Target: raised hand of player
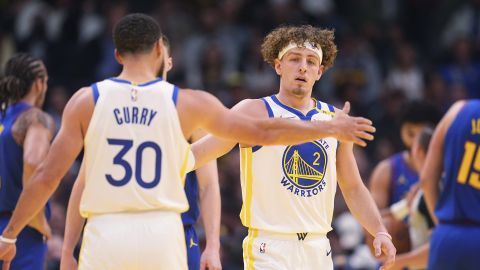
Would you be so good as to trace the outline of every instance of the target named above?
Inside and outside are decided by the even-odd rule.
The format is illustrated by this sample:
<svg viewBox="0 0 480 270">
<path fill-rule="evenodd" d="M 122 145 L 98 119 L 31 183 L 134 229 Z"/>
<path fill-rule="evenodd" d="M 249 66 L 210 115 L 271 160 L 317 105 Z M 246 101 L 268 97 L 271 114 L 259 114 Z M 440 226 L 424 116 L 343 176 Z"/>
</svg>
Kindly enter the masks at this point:
<svg viewBox="0 0 480 270">
<path fill-rule="evenodd" d="M 222 268 L 220 258 L 219 251 L 214 249 L 210 249 L 207 247 L 204 251 L 201 256 L 200 263 L 200 270 L 207 270 L 205 269 L 212 270 L 221 270 Z"/>
<path fill-rule="evenodd" d="M 363 147 L 367 145 L 365 141 L 366 140 L 372 141 L 374 137 L 371 133 L 375 132 L 376 129 L 372 126 L 372 122 L 368 119 L 361 117 L 352 117 L 347 114 L 350 112 L 350 104 L 347 100 L 344 105 L 343 109 L 336 111 L 335 115 L 332 121 L 334 121 L 335 136 L 339 141 L 344 142 L 352 142 Z"/>
<path fill-rule="evenodd" d="M 10 268 L 10 264 L 14 257 L 15 257 L 16 251 L 16 245 L 14 244 L 9 244 L 2 242 L 0 242 L 0 259 L 3 263 L 3 265 L 2 270 L 7 270 Z"/>
<path fill-rule="evenodd" d="M 76 270 L 78 269 L 78 265 L 77 261 L 73 255 L 71 254 L 69 255 L 62 255 L 61 260 L 60 266 L 60 270 Z"/>
<path fill-rule="evenodd" d="M 374 239 L 373 244 L 375 252 L 375 256 L 378 258 L 382 257 L 383 264 L 380 269 L 381 270 L 386 270 L 391 269 L 395 261 L 396 249 L 391 239 L 385 235 L 383 234 L 377 234 Z"/>
</svg>

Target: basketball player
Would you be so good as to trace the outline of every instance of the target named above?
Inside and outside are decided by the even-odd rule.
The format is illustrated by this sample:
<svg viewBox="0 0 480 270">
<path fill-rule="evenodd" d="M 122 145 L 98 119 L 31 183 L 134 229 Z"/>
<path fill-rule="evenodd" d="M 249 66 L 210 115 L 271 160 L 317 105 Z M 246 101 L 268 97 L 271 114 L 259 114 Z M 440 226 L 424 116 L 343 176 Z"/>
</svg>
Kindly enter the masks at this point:
<svg viewBox="0 0 480 270">
<path fill-rule="evenodd" d="M 45 157 L 50 146 L 50 142 L 55 132 L 54 120 L 40 109 L 43 105 L 47 89 L 48 73 L 42 61 L 27 54 L 16 54 L 6 63 L 4 76 L 0 80 L 0 225 L 1 231 L 5 228 L 17 203 L 19 197 L 35 169 Z M 45 240 L 51 234 L 47 219 L 51 213 L 48 205 L 44 210 L 38 213 L 19 234 L 17 248 L 18 256 L 12 261 L 11 269 L 39 269 L 44 269 L 45 259 L 47 248 Z"/>
<path fill-rule="evenodd" d="M 182 214 L 182 221 L 184 228 L 187 251 L 188 270 L 208 269 L 213 270 L 221 269 L 221 265 L 219 253 L 220 245 L 219 241 L 220 219 L 220 194 L 218 182 L 218 174 L 215 160 L 206 165 L 196 170 L 196 172 L 190 172 L 186 175 L 185 186 L 185 191 L 189 205 L 189 210 Z M 81 170 L 74 185 L 70 199 L 67 214 L 61 264 L 61 270 L 68 270 L 77 269 L 77 263 L 74 256 L 74 251 L 80 237 L 85 221 L 81 216 L 79 211 L 80 205 L 80 199 L 85 183 L 85 168 L 82 162 Z M 166 36 L 162 36 L 162 41 L 165 47 L 164 62 L 159 73 L 164 80 L 167 80 L 167 74 L 171 69 L 173 65 L 170 50 L 170 45 Z M 198 219 L 200 213 L 199 204 L 202 211 L 206 237 L 206 247 L 201 257 L 199 242 L 194 226 Z M 196 140 L 204 135 L 198 131 L 193 134 L 193 140 Z"/>
<path fill-rule="evenodd" d="M 383 210 L 404 198 L 406 194 L 410 190 L 411 186 L 418 182 L 418 174 L 415 170 L 411 149 L 415 138 L 417 137 L 420 131 L 427 127 L 433 127 L 438 121 L 440 117 L 436 109 L 431 105 L 425 102 L 414 101 L 407 104 L 399 119 L 401 140 L 407 149 L 398 153 L 380 162 L 375 168 L 370 179 L 370 191 L 379 209 Z"/>
<path fill-rule="evenodd" d="M 333 269 L 330 244 L 326 235 L 331 229 L 331 225 L 337 181 L 352 213 L 359 221 L 375 238 L 374 244 L 377 257 L 383 251 L 387 256 L 384 267 L 387 268 L 394 262 L 395 250 L 390 236 L 381 222 L 379 212 L 361 179 L 353 153 L 353 143 L 339 142 L 333 136 L 300 144 L 290 144 L 282 146 L 269 146 L 258 144 L 240 143 L 241 161 L 241 181 L 243 200 L 243 206 L 240 215 L 243 225 L 249 228 L 249 232 L 243 243 L 244 269 L 273 269 L 277 270 L 290 269 Z M 280 78 L 279 93 L 264 98 L 244 100 L 232 109 L 256 119 L 289 118 L 302 122 L 327 122 L 332 120 L 339 111 L 329 104 L 311 98 L 313 85 L 333 63 L 337 53 L 333 31 L 307 26 L 298 27 L 281 27 L 274 30 L 266 37 L 262 46 L 262 53 L 265 60 L 273 66 Z M 193 145 L 197 163 L 201 165 L 203 157 L 220 156 L 232 149 L 237 143 L 208 136 Z"/>
<path fill-rule="evenodd" d="M 480 180 L 479 176 L 480 166 L 480 152 L 479 148 L 480 142 L 480 100 L 457 101 L 445 115 L 435 130 L 424 167 L 421 173 L 421 184 L 425 194 L 425 199 L 430 212 L 435 217 L 438 223 L 431 236 L 428 269 L 440 270 L 445 269 L 458 269 L 467 270 L 480 269 L 480 262 L 478 251 L 480 240 Z M 443 188 L 440 192 L 440 183 Z"/>
<path fill-rule="evenodd" d="M 439 115 L 436 109 L 431 105 L 425 102 L 417 101 L 412 101 L 407 104 L 403 110 L 399 118 L 400 130 L 400 136 L 406 149 L 380 162 L 375 168 L 370 178 L 369 189 L 378 207 L 381 211 L 384 222 L 387 226 L 388 230 L 393 234 L 394 242 L 399 254 L 410 251 L 411 247 L 411 242 L 409 238 L 407 218 L 397 219 L 404 212 L 408 213 L 408 208 L 403 199 L 412 187 L 414 185 L 418 183 L 418 174 L 415 170 L 414 163 L 411 150 L 414 140 L 425 127 L 433 127 L 438 121 Z M 372 239 L 367 234 L 367 243 Z"/>
<path fill-rule="evenodd" d="M 187 269 L 185 240 L 180 214 L 189 208 L 183 187 L 184 174 L 192 168 L 194 159 L 186 140 L 199 128 L 222 138 L 234 140 L 247 144 L 292 144 L 325 138 L 333 135 L 344 141 L 355 141 L 362 145 L 373 137 L 369 132 L 374 130 L 367 119 L 350 117 L 342 112 L 331 121 L 303 122 L 286 119 L 255 119 L 228 110 L 213 96 L 203 91 L 183 90 L 156 77 L 163 62 L 163 45 L 159 26 L 155 20 L 143 14 L 131 14 L 122 18 L 115 26 L 113 34 L 116 58 L 124 66 L 118 77 L 105 80 L 81 89 L 70 99 L 65 108 L 59 133 L 44 161 L 34 173 L 30 184 L 26 187 L 8 224 L 0 237 L 0 258 L 8 264 L 15 255 L 15 243 L 18 235 L 32 217 L 39 212 L 84 146 L 85 172 L 85 186 L 80 205 L 80 213 L 89 220 L 85 228 L 79 269 Z M 378 236 L 385 241 L 386 236 Z"/>
<path fill-rule="evenodd" d="M 426 269 L 428 262 L 429 241 L 432 229 L 434 224 L 429 213 L 424 199 L 423 190 L 419 189 L 419 183 L 417 183 L 411 189 L 404 199 L 406 207 L 404 215 L 397 217 L 401 220 L 408 215 L 408 226 L 411 243 L 411 250 L 402 254 L 397 254 L 392 270 L 401 270 L 407 267 L 411 270 L 415 270 Z M 428 127 L 423 129 L 415 139 L 412 146 L 412 157 L 416 173 L 420 173 L 424 165 L 431 138 L 434 130 Z"/>
</svg>

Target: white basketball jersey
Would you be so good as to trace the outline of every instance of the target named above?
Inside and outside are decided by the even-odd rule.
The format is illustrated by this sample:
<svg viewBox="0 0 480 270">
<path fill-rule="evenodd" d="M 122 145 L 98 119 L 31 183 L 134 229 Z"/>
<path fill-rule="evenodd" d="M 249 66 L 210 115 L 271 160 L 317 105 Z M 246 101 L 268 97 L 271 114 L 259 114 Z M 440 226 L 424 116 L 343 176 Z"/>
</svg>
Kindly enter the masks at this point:
<svg viewBox="0 0 480 270">
<path fill-rule="evenodd" d="M 285 146 L 257 146 L 245 148 L 240 148 L 241 154 L 241 179 L 243 202 L 242 210 L 240 215 L 243 225 L 250 228 L 275 232 L 286 233 L 311 232 L 326 233 L 331 230 L 335 194 L 337 185 L 336 162 L 337 140 L 333 138 L 325 138 L 320 140 L 297 145 Z M 305 115 L 301 112 L 280 102 L 276 96 L 270 96 L 262 99 L 265 103 L 270 117 L 281 118 L 289 118 L 307 121 L 330 121 L 334 114 L 334 107 L 325 103 L 316 101 L 317 106 Z"/>
<path fill-rule="evenodd" d="M 85 139 L 84 161 L 86 166 L 86 182 L 80 205 L 80 213 L 85 217 L 95 214 L 157 210 L 166 210 L 180 213 L 188 210 L 188 204 L 184 190 L 184 180 L 185 172 L 190 170 L 194 162 L 190 146 L 183 136 L 175 104 L 179 88 L 160 79 L 140 85 L 133 85 L 129 82 L 117 79 L 108 79 L 92 85 L 96 105 L 88 129 Z"/>
</svg>

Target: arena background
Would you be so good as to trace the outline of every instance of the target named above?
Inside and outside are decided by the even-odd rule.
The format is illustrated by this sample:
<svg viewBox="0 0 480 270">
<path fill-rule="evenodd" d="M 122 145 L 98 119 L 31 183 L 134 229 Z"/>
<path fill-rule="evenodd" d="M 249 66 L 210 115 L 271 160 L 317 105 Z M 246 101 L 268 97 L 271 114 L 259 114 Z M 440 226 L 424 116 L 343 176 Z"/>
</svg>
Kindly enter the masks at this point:
<svg viewBox="0 0 480 270">
<path fill-rule="evenodd" d="M 157 18 L 165 34 L 171 39 L 174 65 L 168 80 L 178 85 L 209 90 L 229 106 L 245 98 L 253 98 L 271 94 L 277 91 L 278 79 L 272 68 L 262 61 L 260 45 L 265 34 L 278 25 L 306 23 L 335 29 L 339 52 L 334 67 L 326 73 L 315 87 L 314 96 L 340 107 L 346 99 L 353 105 L 353 114 L 371 118 L 377 128 L 376 140 L 364 149 L 356 148 L 356 156 L 363 179 L 367 182 L 372 169 L 378 161 L 403 148 L 395 118 L 400 109 L 409 100 L 422 99 L 430 101 L 443 112 L 457 99 L 480 97 L 480 0 L 273 0 L 267 1 L 245 0 L 198 0 L 126 1 L 24 0 L 12 1 L 0 0 L 0 63 L 2 67 L 8 58 L 16 52 L 28 52 L 45 60 L 50 76 L 48 97 L 45 108 L 55 119 L 59 128 L 62 111 L 68 99 L 78 88 L 117 74 L 121 68 L 114 59 L 111 32 L 113 24 L 125 14 L 132 12 L 145 12 Z M 223 269 L 242 269 L 241 242 L 246 233 L 238 217 L 241 205 L 238 152 L 233 152 L 219 160 L 219 171 L 222 196 L 222 223 L 221 236 Z M 334 222 L 335 230 L 329 234 L 333 249 L 335 269 L 372 269 L 375 264 L 363 242 L 363 231 L 348 213 L 339 191 Z M 53 216 L 51 222 L 55 236 L 49 241 L 48 269 L 58 269 L 64 228 L 66 207 L 72 185 L 79 167 L 78 161 L 53 197 Z"/>
</svg>

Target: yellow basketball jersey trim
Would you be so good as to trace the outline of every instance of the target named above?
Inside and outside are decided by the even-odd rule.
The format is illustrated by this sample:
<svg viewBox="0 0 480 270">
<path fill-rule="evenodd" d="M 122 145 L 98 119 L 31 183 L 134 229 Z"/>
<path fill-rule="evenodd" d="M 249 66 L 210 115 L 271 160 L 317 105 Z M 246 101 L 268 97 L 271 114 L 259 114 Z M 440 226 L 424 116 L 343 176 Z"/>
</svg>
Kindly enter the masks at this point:
<svg viewBox="0 0 480 270">
<path fill-rule="evenodd" d="M 191 146 L 189 143 L 185 152 L 184 159 L 181 167 L 180 176 L 182 180 L 182 184 L 184 185 L 185 183 L 185 178 L 187 166 L 189 158 L 189 155 Z"/>
<path fill-rule="evenodd" d="M 241 148 L 240 146 L 240 180 L 242 187 L 245 187 L 245 178 L 247 178 L 245 175 L 245 167 L 246 163 L 245 160 L 246 156 L 244 152 L 245 150 L 245 148 Z M 240 219 L 242 222 L 242 224 L 245 224 L 245 211 L 246 213 L 245 205 L 245 201 L 243 201 L 242 204 L 242 210 L 240 210 Z"/>
<path fill-rule="evenodd" d="M 255 239 L 258 235 L 258 230 L 254 229 L 249 229 L 246 243 L 244 244 L 243 248 L 245 260 L 245 269 L 248 270 L 254 270 L 254 264 L 255 258 L 253 254 L 253 243 Z"/>
<path fill-rule="evenodd" d="M 315 104 L 315 110 L 316 108 L 317 112 L 329 115 L 333 117 L 334 115 L 335 117 L 335 112 L 328 111 L 320 108 L 318 106 L 319 102 L 314 98 L 311 99 L 315 102 L 316 106 Z"/>
<path fill-rule="evenodd" d="M 327 110 L 319 109 L 317 106 L 316 110 L 320 113 L 326 114 L 332 116 L 332 117 L 335 116 L 335 112 L 325 111 Z"/>
<path fill-rule="evenodd" d="M 245 187 L 245 199 L 244 203 L 242 207 L 241 218 L 244 226 L 249 227 L 251 226 L 251 218 L 252 196 L 253 183 L 252 168 L 252 148 L 241 148 L 242 172 L 244 179 L 242 179 L 244 183 Z"/>
</svg>

